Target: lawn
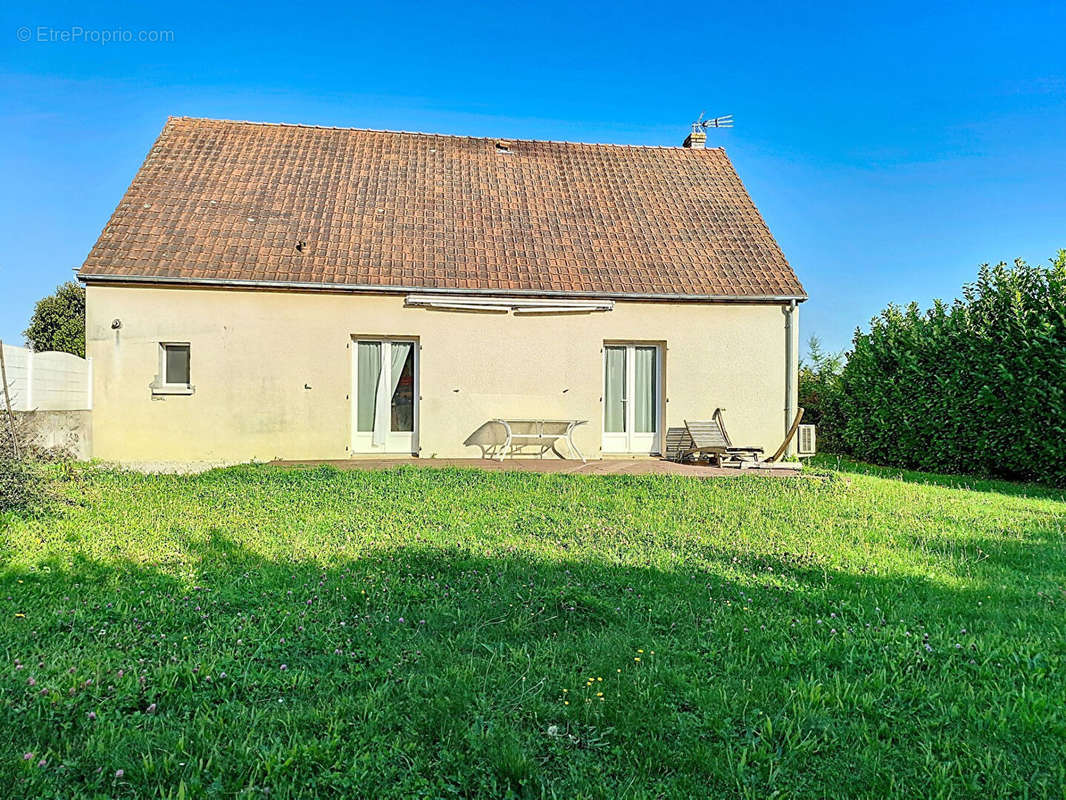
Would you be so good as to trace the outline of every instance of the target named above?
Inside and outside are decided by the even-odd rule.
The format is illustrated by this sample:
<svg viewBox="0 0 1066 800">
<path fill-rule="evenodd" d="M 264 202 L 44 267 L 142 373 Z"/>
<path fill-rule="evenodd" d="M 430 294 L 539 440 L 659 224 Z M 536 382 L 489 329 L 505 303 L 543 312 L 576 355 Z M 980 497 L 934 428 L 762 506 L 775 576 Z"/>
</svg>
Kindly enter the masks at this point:
<svg viewBox="0 0 1066 800">
<path fill-rule="evenodd" d="M 240 467 L 186 477 L 65 469 L 61 501 L 43 513 L 0 516 L 0 779 L 12 797 L 661 797 L 1065 797 L 1066 784 L 1066 493 L 1005 483 L 973 483 L 830 461 L 821 479 L 748 477 L 703 481 L 679 477 L 571 476 L 404 468 L 378 472 Z"/>
</svg>

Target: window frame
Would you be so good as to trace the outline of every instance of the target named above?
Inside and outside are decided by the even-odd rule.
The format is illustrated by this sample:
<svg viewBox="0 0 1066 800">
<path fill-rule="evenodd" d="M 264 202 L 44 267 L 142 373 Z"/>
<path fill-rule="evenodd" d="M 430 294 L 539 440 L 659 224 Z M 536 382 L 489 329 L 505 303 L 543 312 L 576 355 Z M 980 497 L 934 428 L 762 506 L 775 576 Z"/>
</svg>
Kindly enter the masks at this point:
<svg viewBox="0 0 1066 800">
<path fill-rule="evenodd" d="M 191 343 L 187 341 L 159 341 L 158 346 L 158 373 L 151 387 L 152 395 L 192 395 L 195 391 L 195 387 L 191 382 L 192 373 L 191 364 Z M 183 347 L 187 349 L 188 355 L 188 381 L 184 382 L 174 383 L 167 381 L 167 352 L 170 347 Z"/>
</svg>

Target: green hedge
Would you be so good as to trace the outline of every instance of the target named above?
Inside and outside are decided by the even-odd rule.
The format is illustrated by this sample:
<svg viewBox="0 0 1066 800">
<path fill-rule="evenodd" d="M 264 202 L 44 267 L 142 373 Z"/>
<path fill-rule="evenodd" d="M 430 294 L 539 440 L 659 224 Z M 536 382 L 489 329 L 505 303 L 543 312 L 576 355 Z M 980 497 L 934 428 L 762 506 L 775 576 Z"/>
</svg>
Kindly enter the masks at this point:
<svg viewBox="0 0 1066 800">
<path fill-rule="evenodd" d="M 1048 267 L 1033 267 L 1019 261 L 1012 267 L 983 265 L 976 282 L 965 287 L 962 299 L 949 306 L 939 301 L 923 314 L 914 303 L 905 309 L 891 305 L 872 321 L 869 332 L 858 331 L 833 395 L 822 408 L 824 424 L 835 432 L 842 449 L 858 458 L 880 464 L 932 471 L 989 475 L 1066 485 L 1066 250 Z"/>
</svg>

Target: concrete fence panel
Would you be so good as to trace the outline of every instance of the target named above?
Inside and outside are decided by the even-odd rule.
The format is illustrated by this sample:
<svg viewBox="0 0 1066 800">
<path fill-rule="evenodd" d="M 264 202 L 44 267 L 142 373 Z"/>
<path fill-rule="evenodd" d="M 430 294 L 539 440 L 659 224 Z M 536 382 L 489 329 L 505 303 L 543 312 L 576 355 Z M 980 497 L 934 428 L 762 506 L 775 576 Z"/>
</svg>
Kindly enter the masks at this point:
<svg viewBox="0 0 1066 800">
<path fill-rule="evenodd" d="M 92 409 L 92 367 L 91 360 L 60 352 L 44 352 L 36 353 L 22 347 L 5 344 L 3 349 L 9 396 L 14 411 L 79 411 Z M 0 408 L 4 399 L 0 395 Z"/>
</svg>

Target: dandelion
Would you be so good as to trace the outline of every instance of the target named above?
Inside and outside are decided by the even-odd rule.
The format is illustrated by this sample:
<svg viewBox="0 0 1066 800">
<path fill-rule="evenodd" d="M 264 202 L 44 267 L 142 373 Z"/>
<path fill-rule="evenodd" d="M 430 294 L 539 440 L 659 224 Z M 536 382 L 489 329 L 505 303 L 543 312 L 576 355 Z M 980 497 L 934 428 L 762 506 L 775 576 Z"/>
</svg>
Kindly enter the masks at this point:
<svg viewBox="0 0 1066 800">
<path fill-rule="evenodd" d="M 635 657 L 634 660 L 636 662 L 640 662 L 641 660 L 641 658 L 639 657 Z"/>
</svg>

